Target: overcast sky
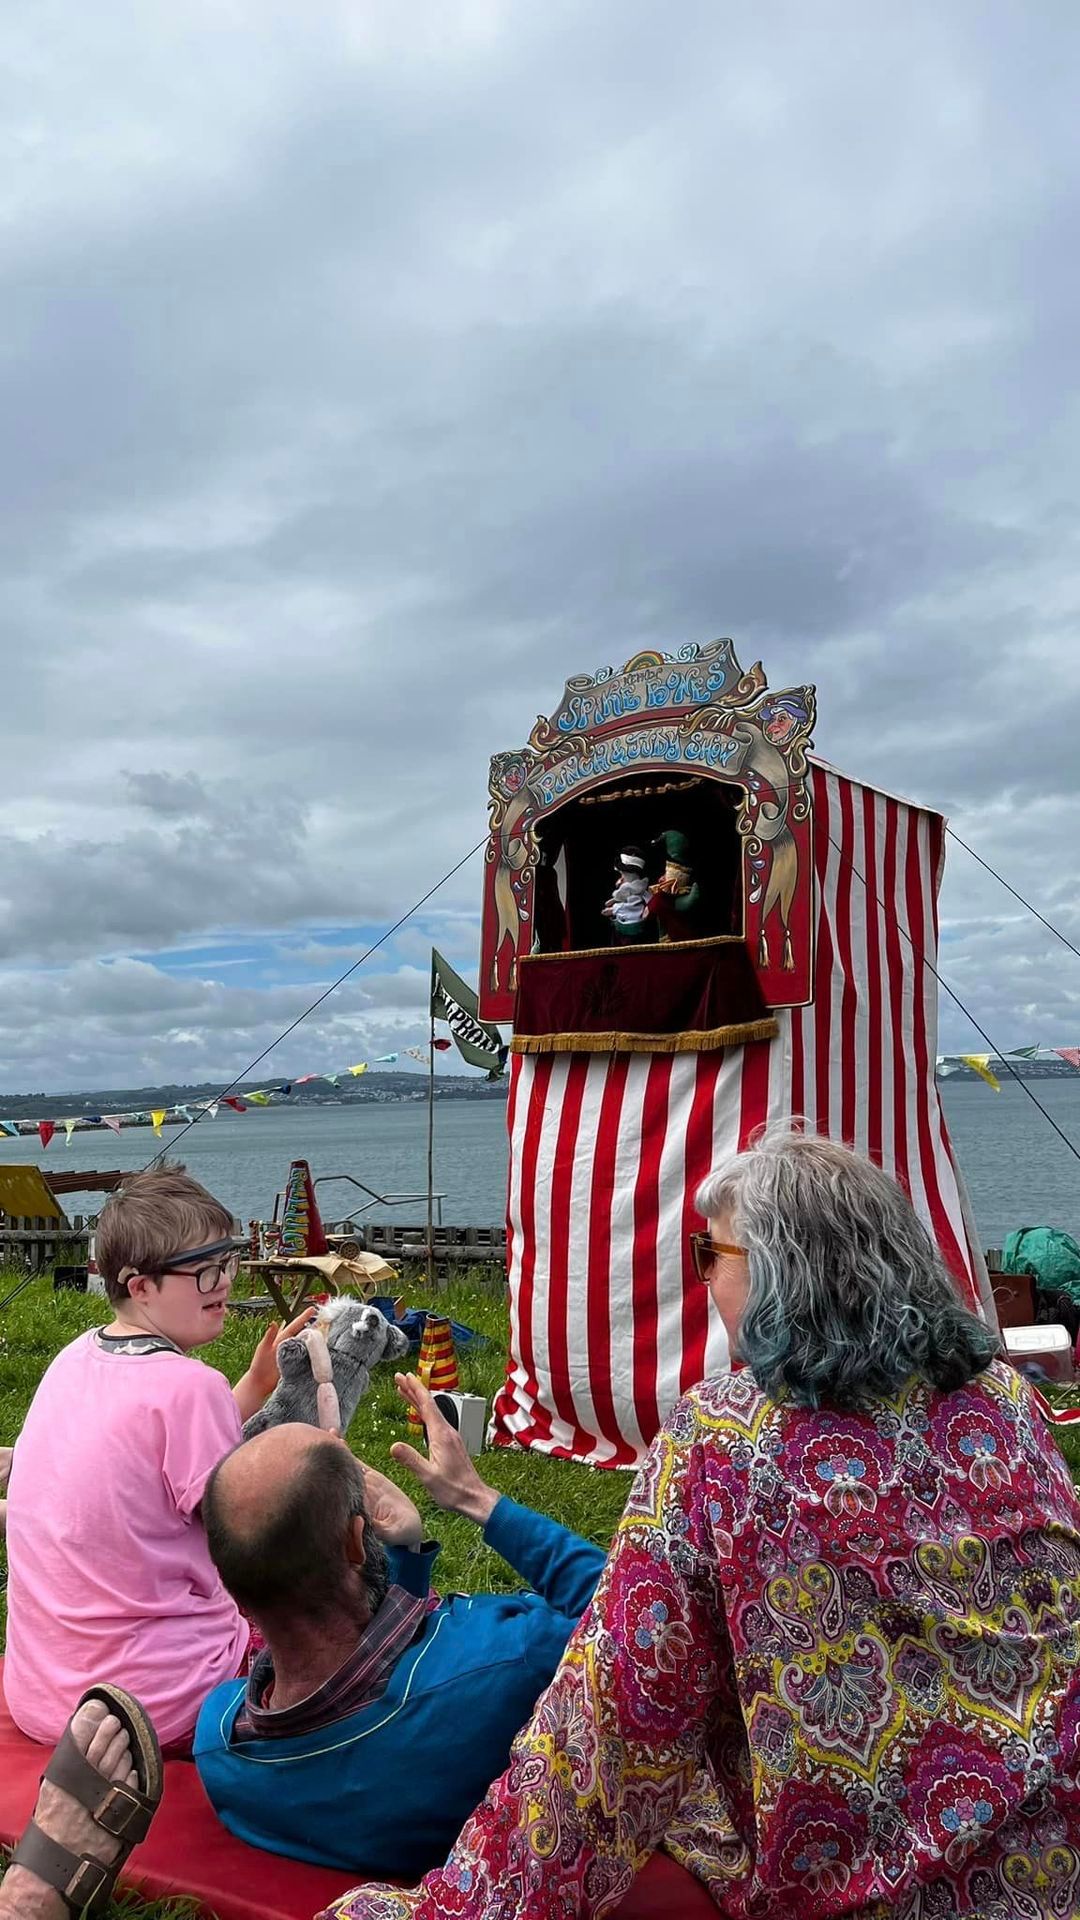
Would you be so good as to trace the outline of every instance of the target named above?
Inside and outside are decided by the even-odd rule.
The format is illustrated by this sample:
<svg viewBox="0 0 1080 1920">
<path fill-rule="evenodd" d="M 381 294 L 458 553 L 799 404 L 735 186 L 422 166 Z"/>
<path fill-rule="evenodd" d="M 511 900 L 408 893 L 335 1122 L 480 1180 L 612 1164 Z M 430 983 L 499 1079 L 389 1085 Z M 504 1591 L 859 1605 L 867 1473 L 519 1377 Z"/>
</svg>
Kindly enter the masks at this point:
<svg viewBox="0 0 1080 1920">
<path fill-rule="evenodd" d="M 724 633 L 778 685 L 818 682 L 818 750 L 849 771 L 932 804 L 1078 942 L 1080 158 L 1076 89 L 1080 12 L 1062 4 L 727 4 L 725 0 L 338 0 L 45 0 L 0 14 L 0 603 L 4 756 L 0 851 L 0 1089 L 12 1091 L 227 1077 L 485 833 L 488 756 L 521 743 L 572 673 Z M 1080 1044 L 1080 965 L 954 847 L 945 884 L 943 970 L 997 1043 Z M 480 858 L 273 1057 L 281 1075 L 332 1067 L 420 1040 L 431 938 L 475 974 Z M 943 1044 L 981 1044 L 946 1004 Z"/>
</svg>

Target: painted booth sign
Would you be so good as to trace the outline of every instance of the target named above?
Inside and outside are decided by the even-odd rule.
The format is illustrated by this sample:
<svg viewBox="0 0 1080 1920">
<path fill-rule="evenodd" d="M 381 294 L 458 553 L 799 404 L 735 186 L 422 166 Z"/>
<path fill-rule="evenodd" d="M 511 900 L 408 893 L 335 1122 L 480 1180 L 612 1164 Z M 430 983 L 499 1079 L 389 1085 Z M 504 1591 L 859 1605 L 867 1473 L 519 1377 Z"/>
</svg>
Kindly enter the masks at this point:
<svg viewBox="0 0 1080 1920">
<path fill-rule="evenodd" d="M 807 686 L 770 694 L 760 664 L 743 674 L 729 639 L 704 647 L 685 647 L 676 655 L 640 654 L 617 674 L 611 670 L 569 681 L 562 701 L 550 719 L 539 719 L 526 748 L 493 757 L 490 781 L 491 832 L 487 850 L 480 983 L 480 1014 L 484 1020 L 513 1020 L 517 957 L 533 950 L 535 876 L 540 854 L 538 829 L 558 808 L 627 774 L 680 770 L 733 785 L 741 792 L 738 825 L 742 845 L 744 930 L 768 1006 L 803 1005 L 810 999 L 813 937 L 810 807 L 806 756 L 816 715 L 814 688 Z"/>
<path fill-rule="evenodd" d="M 743 676 L 735 658 L 731 641 L 724 639 L 703 648 L 690 644 L 675 655 L 641 654 L 631 661 L 619 673 L 605 668 L 594 676 L 577 676 L 568 681 L 562 702 L 550 719 L 539 718 L 529 745 L 541 752 L 561 738 L 600 730 L 635 717 L 690 710 L 729 694 L 742 683 L 750 692 L 752 676 Z"/>
</svg>

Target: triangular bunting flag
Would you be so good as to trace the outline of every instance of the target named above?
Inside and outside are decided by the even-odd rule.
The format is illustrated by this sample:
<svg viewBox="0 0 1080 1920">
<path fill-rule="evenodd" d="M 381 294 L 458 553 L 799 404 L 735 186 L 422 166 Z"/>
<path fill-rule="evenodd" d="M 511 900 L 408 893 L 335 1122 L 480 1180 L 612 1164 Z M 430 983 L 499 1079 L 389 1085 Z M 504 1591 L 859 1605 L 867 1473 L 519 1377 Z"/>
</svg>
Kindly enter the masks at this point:
<svg viewBox="0 0 1080 1920">
<path fill-rule="evenodd" d="M 436 1051 L 443 1052 L 450 1050 L 452 1045 L 451 1041 L 445 1038 L 437 1037 L 432 1043 Z"/>
<path fill-rule="evenodd" d="M 381 1056 L 376 1056 L 376 1064 L 388 1064 L 397 1063 L 399 1056 L 397 1052 L 392 1052 Z"/>
<path fill-rule="evenodd" d="M 42 1148 L 47 1149 L 55 1133 L 55 1123 L 49 1120 L 44 1120 L 37 1123 L 37 1128 Z"/>
<path fill-rule="evenodd" d="M 937 1072 L 940 1077 L 947 1077 L 959 1070 L 960 1062 L 957 1058 L 942 1056 L 937 1059 L 936 1066 Z"/>
<path fill-rule="evenodd" d="M 291 1095 L 293 1088 L 291 1083 L 287 1082 L 280 1085 L 276 1090 L 279 1095 L 287 1097 Z"/>
<path fill-rule="evenodd" d="M 349 1074 L 355 1077 L 363 1075 L 368 1069 L 368 1062 L 362 1062 L 350 1066 L 348 1070 Z"/>
<path fill-rule="evenodd" d="M 292 1084 L 296 1086 L 307 1084 L 322 1077 L 314 1072 L 297 1077 Z"/>
<path fill-rule="evenodd" d="M 222 1103 L 238 1113 L 242 1113 L 246 1111 L 246 1106 L 244 1101 L 232 1096 L 223 1096 Z"/>
<path fill-rule="evenodd" d="M 160 1137 L 167 1110 L 163 1109 L 151 1110 L 151 1118 L 154 1134 Z"/>
<path fill-rule="evenodd" d="M 1039 1046 L 1029 1046 L 1010 1050 L 1008 1057 L 1013 1058 L 1032 1059 L 1037 1058 L 1042 1050 Z"/>
<path fill-rule="evenodd" d="M 218 1111 L 218 1102 L 214 1101 L 207 1104 L 203 1110 L 205 1116 L 212 1119 L 216 1118 Z"/>
<path fill-rule="evenodd" d="M 1080 1069 L 1080 1048 L 1074 1047 L 1067 1048 L 1056 1048 L 1052 1050 L 1065 1062 L 1075 1068 Z"/>
<path fill-rule="evenodd" d="M 190 1124 L 194 1117 L 190 1106 L 178 1104 L 175 1110 L 184 1120 Z"/>
<path fill-rule="evenodd" d="M 63 1122 L 66 1138 L 66 1144 L 70 1146 L 71 1137 L 77 1123 L 75 1118 L 65 1118 Z"/>
<path fill-rule="evenodd" d="M 339 1084 L 340 1075 L 336 1074 L 328 1074 L 323 1077 L 328 1084 L 335 1087 Z"/>
<path fill-rule="evenodd" d="M 118 1134 L 122 1126 L 122 1117 L 116 1114 L 102 1115 L 102 1124 L 108 1128 L 114 1133 Z"/>
<path fill-rule="evenodd" d="M 21 1137 L 18 1126 L 14 1122 L 8 1121 L 0 1121 L 0 1129 L 6 1136 L 18 1138 Z"/>
<path fill-rule="evenodd" d="M 426 1063 L 428 1059 L 428 1050 L 415 1047 L 407 1047 L 404 1050 L 406 1056 L 422 1063 Z"/>
<path fill-rule="evenodd" d="M 265 1106 L 269 1106 L 271 1102 L 269 1092 L 265 1091 L 250 1092 L 247 1098 L 249 1105 Z"/>
<path fill-rule="evenodd" d="M 992 1056 L 988 1054 L 972 1055 L 959 1056 L 963 1064 L 968 1067 L 982 1079 L 995 1091 L 1000 1091 L 1000 1083 L 989 1068 L 989 1062 Z"/>
</svg>

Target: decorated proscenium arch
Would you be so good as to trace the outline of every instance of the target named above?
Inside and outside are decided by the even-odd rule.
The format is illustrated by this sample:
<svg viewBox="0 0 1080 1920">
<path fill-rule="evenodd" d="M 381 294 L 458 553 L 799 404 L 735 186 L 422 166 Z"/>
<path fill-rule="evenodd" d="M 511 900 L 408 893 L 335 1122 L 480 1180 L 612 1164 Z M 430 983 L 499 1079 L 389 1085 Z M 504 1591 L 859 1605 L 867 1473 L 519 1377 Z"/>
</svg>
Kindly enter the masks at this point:
<svg viewBox="0 0 1080 1920">
<path fill-rule="evenodd" d="M 675 654 L 641 653 L 621 670 L 572 678 L 554 715 L 538 719 L 526 748 L 493 757 L 490 782 L 491 835 L 487 851 L 479 1009 L 484 1019 L 513 1020 L 518 958 L 534 950 L 543 828 L 567 804 L 634 777 L 672 776 L 723 783 L 737 800 L 737 828 L 742 844 L 742 933 L 754 952 L 766 1006 L 803 1004 L 809 997 L 813 939 L 806 746 L 815 720 L 814 688 L 806 686 L 769 694 L 760 663 L 743 673 L 728 639 L 705 646 L 688 645 Z"/>
<path fill-rule="evenodd" d="M 537 723 L 527 747 L 491 762 L 492 830 L 485 879 L 480 1015 L 512 1023 L 508 1235 L 511 1330 L 507 1380 L 495 1403 L 491 1438 L 604 1465 L 635 1465 L 679 1393 L 728 1362 L 724 1333 L 693 1270 L 688 1241 L 697 1187 L 719 1156 L 744 1146 L 758 1128 L 798 1122 L 863 1150 L 902 1182 L 964 1292 L 992 1316 L 993 1304 L 937 1095 L 936 904 L 945 841 L 942 817 L 848 778 L 810 753 L 816 699 L 810 686 L 770 694 L 760 665 L 743 674 L 728 640 L 674 655 L 640 654 L 622 670 L 571 681 L 555 714 Z M 686 834 L 711 918 L 688 939 L 621 945 L 599 916 L 619 847 L 665 842 L 672 827 Z"/>
</svg>

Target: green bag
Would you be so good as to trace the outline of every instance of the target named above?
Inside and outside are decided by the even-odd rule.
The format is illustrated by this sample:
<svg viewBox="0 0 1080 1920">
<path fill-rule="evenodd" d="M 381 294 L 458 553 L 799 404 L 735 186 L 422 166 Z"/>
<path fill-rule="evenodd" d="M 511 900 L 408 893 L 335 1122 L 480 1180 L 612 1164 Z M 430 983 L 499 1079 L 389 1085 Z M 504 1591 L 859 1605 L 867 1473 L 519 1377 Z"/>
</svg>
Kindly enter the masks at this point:
<svg viewBox="0 0 1080 1920">
<path fill-rule="evenodd" d="M 1002 1270 L 1010 1275 L 1032 1273 L 1040 1290 L 1064 1292 L 1080 1306 L 1080 1245 L 1064 1230 L 1041 1227 L 1021 1229 L 1009 1235 L 1002 1250 Z"/>
</svg>

